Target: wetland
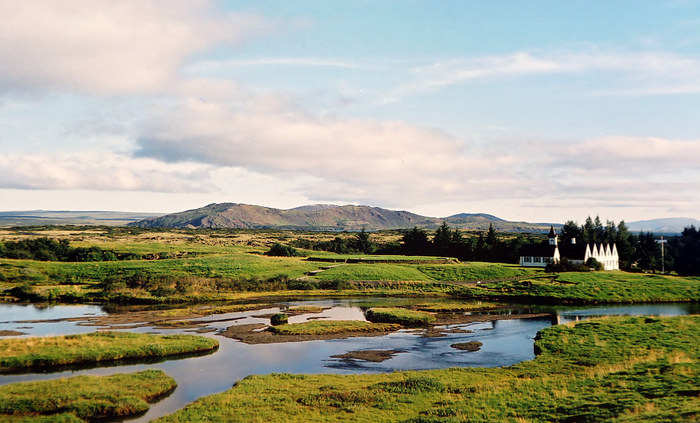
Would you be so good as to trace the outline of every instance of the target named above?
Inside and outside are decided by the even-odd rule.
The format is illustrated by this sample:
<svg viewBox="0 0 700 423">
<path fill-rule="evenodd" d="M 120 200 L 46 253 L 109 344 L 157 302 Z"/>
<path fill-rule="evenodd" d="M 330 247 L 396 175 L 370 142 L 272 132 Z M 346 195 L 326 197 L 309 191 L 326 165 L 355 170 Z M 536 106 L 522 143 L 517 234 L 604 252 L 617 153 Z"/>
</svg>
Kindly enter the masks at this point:
<svg viewBox="0 0 700 423">
<path fill-rule="evenodd" d="M 160 369 L 176 381 L 177 387 L 168 395 L 150 405 L 149 410 L 129 421 L 144 422 L 177 411 L 198 398 L 226 390 L 247 376 L 282 373 L 309 374 L 357 374 L 464 367 L 503 367 L 534 359 L 534 339 L 539 331 L 550 326 L 599 316 L 618 315 L 677 315 L 696 314 L 700 311 L 697 303 L 567 307 L 532 306 L 483 303 L 479 309 L 464 303 L 422 298 L 323 298 L 298 300 L 270 299 L 258 304 L 242 304 L 201 306 L 196 309 L 178 308 L 113 307 L 94 305 L 34 305 L 0 304 L 0 330 L 24 333 L 1 339 L 66 335 L 127 329 L 131 332 L 154 334 L 194 334 L 215 339 L 221 345 L 216 353 L 196 356 L 176 357 L 172 360 L 160 358 L 147 362 L 118 362 L 119 366 L 89 365 L 45 369 L 39 372 L 22 372 L 0 375 L 1 385 L 18 382 L 50 380 L 83 375 L 100 376 Z M 323 339 L 277 339 L 269 332 L 264 332 L 270 340 L 265 343 L 247 343 L 224 336 L 233 329 L 254 327 L 258 331 L 268 326 L 270 315 L 290 311 L 289 326 L 310 322 L 354 321 L 367 323 L 366 311 L 374 308 L 426 308 L 426 302 L 434 309 L 442 310 L 434 326 L 415 328 L 394 328 L 388 332 L 349 335 L 340 331 Z M 164 325 L 166 318 L 187 320 L 188 326 Z M 481 342 L 478 349 L 462 350 L 455 348 L 455 344 L 474 345 Z M 208 315 L 207 308 L 217 313 Z M 459 310 L 453 314 L 443 310 Z"/>
</svg>

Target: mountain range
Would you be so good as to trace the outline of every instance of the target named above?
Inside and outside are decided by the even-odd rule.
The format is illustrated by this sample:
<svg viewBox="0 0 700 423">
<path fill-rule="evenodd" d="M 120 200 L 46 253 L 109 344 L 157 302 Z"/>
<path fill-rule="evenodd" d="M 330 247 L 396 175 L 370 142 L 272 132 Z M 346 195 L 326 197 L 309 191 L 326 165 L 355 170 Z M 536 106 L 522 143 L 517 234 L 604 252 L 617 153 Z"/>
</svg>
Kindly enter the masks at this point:
<svg viewBox="0 0 700 423">
<path fill-rule="evenodd" d="M 199 228 L 257 228 L 344 231 L 394 229 L 402 229 L 415 227 L 433 229 L 445 222 L 452 228 L 467 230 L 487 230 L 492 223 L 496 230 L 511 232 L 539 232 L 548 231 L 551 225 L 558 229 L 562 224 L 542 223 L 512 222 L 485 213 L 462 213 L 442 218 L 428 217 L 405 211 L 397 211 L 368 206 L 317 204 L 298 207 L 286 210 L 253 205 L 230 203 L 219 203 L 196 209 L 166 215 L 151 213 L 100 211 L 0 211 L 0 227 L 36 225 L 104 225 L 113 226 L 130 225 L 142 227 Z M 700 229 L 700 220 L 692 218 L 665 218 L 630 222 L 626 222 L 631 232 L 652 232 L 656 234 L 675 234 L 692 225 Z"/>
<path fill-rule="evenodd" d="M 233 203 L 217 203 L 200 208 L 134 222 L 129 225 L 144 227 L 203 228 L 246 228 L 251 229 L 264 228 L 343 231 L 395 229 L 402 229 L 415 227 L 433 229 L 445 222 L 452 228 L 475 230 L 487 230 L 492 223 L 496 230 L 521 232 L 530 231 L 538 232 L 548 230 L 551 224 L 545 224 L 507 221 L 491 215 L 480 213 L 474 214 L 464 213 L 442 218 L 428 217 L 405 211 L 396 211 L 376 207 L 351 205 L 333 205 L 321 204 L 304 206 L 285 210 L 253 205 Z"/>
<path fill-rule="evenodd" d="M 663 218 L 661 219 L 656 219 L 631 222 L 627 225 L 630 231 L 635 232 L 652 232 L 656 234 L 673 234 L 682 232 L 684 228 L 688 227 L 692 225 L 699 229 L 700 229 L 700 220 L 692 218 Z"/>
</svg>

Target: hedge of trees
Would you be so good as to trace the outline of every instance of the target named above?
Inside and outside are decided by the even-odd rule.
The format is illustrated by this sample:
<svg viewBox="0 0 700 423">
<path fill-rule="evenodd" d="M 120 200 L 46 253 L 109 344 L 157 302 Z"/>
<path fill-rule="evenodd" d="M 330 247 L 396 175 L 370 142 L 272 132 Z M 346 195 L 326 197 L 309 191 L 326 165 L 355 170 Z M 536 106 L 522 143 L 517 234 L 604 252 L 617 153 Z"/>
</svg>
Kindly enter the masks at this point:
<svg viewBox="0 0 700 423">
<path fill-rule="evenodd" d="M 476 236 L 464 236 L 459 229 L 452 229 L 444 222 L 436 231 L 431 240 L 426 230 L 415 227 L 404 234 L 401 241 L 400 252 L 409 255 L 430 255 L 452 257 L 465 261 L 511 262 L 516 263 L 519 258 L 519 252 L 526 239 L 522 235 L 502 237 L 498 235 L 492 223 L 486 233 L 481 233 Z"/>
<path fill-rule="evenodd" d="M 667 243 L 664 249 L 663 256 L 659 236 L 649 232 L 642 232 L 636 235 L 631 233 L 623 220 L 616 225 L 613 221 L 607 221 L 604 226 L 599 217 L 592 219 L 589 215 L 584 224 L 580 225 L 570 220 L 565 223 L 560 232 L 560 243 L 570 242 L 572 237 L 585 243 L 615 243 L 620 257 L 620 267 L 624 270 L 659 271 L 663 269 L 667 271 L 674 271 L 683 276 L 700 275 L 700 232 L 693 226 L 688 227 L 679 235 L 665 236 Z"/>
<path fill-rule="evenodd" d="M 110 251 L 103 250 L 98 247 L 79 247 L 75 248 L 70 246 L 68 240 L 57 240 L 46 237 L 41 238 L 20 240 L 21 241 L 9 241 L 4 243 L 0 243 L 0 258 L 25 259 L 43 261 L 56 261 L 75 262 L 98 261 L 111 261 L 118 260 L 117 255 Z"/>
</svg>

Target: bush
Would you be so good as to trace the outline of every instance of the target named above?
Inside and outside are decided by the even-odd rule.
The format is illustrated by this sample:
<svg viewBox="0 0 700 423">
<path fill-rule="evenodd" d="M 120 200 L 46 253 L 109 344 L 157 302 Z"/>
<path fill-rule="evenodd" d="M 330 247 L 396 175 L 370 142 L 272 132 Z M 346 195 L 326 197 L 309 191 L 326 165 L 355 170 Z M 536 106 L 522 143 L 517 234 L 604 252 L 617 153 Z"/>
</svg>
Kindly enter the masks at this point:
<svg viewBox="0 0 700 423">
<path fill-rule="evenodd" d="M 289 323 L 288 322 L 288 315 L 285 313 L 276 313 L 278 314 L 274 314 L 271 318 L 270 321 L 273 326 L 276 326 Z"/>
<path fill-rule="evenodd" d="M 291 257 L 300 256 L 300 253 L 294 248 L 290 246 L 286 246 L 276 242 L 272 246 L 265 254 L 266 255 L 270 256 Z"/>
<path fill-rule="evenodd" d="M 391 323 L 397 323 L 402 325 L 411 327 L 420 326 L 425 326 L 435 321 L 435 316 L 431 313 L 400 308 L 372 308 L 366 311 L 366 316 L 368 320 L 372 322 Z"/>
<path fill-rule="evenodd" d="M 317 281 L 309 280 L 293 280 L 288 282 L 288 289 L 293 290 L 314 290 L 319 289 L 319 284 Z"/>
<path fill-rule="evenodd" d="M 562 260 L 556 262 L 547 264 L 545 271 L 548 272 L 589 272 L 592 268 L 586 264 L 580 264 L 574 263 L 569 260 L 565 258 L 560 259 Z"/>
</svg>

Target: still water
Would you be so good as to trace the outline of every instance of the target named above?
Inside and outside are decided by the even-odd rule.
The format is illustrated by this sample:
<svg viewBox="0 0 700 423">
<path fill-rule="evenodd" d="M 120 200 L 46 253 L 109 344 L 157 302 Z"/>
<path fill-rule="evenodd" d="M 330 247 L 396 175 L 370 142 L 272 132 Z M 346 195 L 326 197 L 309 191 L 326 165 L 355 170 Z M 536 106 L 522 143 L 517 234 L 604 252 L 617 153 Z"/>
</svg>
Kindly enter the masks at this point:
<svg viewBox="0 0 700 423">
<path fill-rule="evenodd" d="M 338 373 L 342 374 L 461 367 L 485 367 L 506 366 L 534 358 L 533 339 L 538 331 L 553 324 L 606 315 L 679 315 L 700 313 L 700 304 L 627 305 L 586 307 L 536 307 L 516 306 L 498 313 L 550 313 L 549 317 L 481 322 L 447 326 L 444 337 L 425 337 L 423 331 L 405 330 L 383 336 L 273 344 L 248 345 L 216 334 L 234 324 L 269 323 L 267 318 L 258 316 L 278 312 L 282 307 L 314 305 L 327 308 L 323 312 L 290 317 L 290 323 L 302 322 L 310 317 L 337 320 L 365 320 L 364 311 L 369 299 L 350 299 L 346 298 L 305 301 L 283 301 L 261 310 L 216 315 L 201 318 L 213 332 L 202 334 L 220 340 L 220 350 L 208 355 L 151 363 L 63 370 L 51 373 L 32 373 L 0 375 L 0 384 L 67 377 L 83 374 L 106 375 L 158 368 L 176 379 L 178 387 L 171 395 L 152 405 L 146 414 L 129 421 L 142 422 L 173 412 L 200 397 L 228 389 L 237 381 L 249 375 L 287 372 L 292 373 Z M 17 331 L 25 334 L 19 337 L 60 335 L 91 332 L 99 328 L 88 323 L 92 317 L 109 315 L 108 309 L 95 305 L 65 306 L 48 306 L 0 304 L 0 331 Z M 359 350 L 400 350 L 393 358 L 381 362 L 336 359 L 332 356 Z M 483 345 L 479 351 L 467 352 L 452 348 L 451 344 L 479 340 Z M 158 329 L 149 326 L 127 329 L 138 332 L 161 333 L 191 333 L 191 330 Z M 398 305 L 422 300 L 381 299 L 382 305 Z M 448 333 L 454 329 L 462 329 L 459 333 Z"/>
</svg>

